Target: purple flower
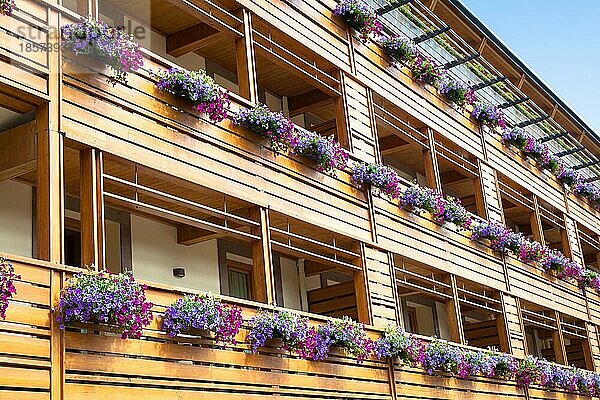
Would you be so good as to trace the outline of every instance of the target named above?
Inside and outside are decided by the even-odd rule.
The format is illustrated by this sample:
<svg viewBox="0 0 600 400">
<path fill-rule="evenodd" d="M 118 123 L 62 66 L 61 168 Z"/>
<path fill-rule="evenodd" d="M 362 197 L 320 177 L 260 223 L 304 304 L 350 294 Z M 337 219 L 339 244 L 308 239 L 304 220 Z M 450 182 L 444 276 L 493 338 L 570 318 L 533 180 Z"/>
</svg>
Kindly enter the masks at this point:
<svg viewBox="0 0 600 400">
<path fill-rule="evenodd" d="M 379 164 L 373 164 L 361 163 L 355 162 L 352 167 L 352 178 L 355 183 L 359 185 L 369 185 L 376 188 L 381 192 L 393 199 L 400 197 L 401 193 L 400 183 L 400 179 L 397 173 L 392 168 Z"/>
<path fill-rule="evenodd" d="M 302 155 L 311 159 L 318 163 L 318 170 L 327 173 L 334 174 L 336 170 L 342 170 L 346 168 L 349 155 L 345 149 L 341 147 L 340 143 L 335 140 L 331 137 L 325 137 L 317 133 L 301 129 L 295 131 L 295 136 L 292 142 L 292 153 Z"/>
<path fill-rule="evenodd" d="M 334 15 L 341 17 L 347 24 L 359 32 L 360 32 L 362 41 L 367 41 L 370 33 L 380 37 L 383 27 L 373 9 L 357 0 L 341 0 L 333 11 Z"/>
<path fill-rule="evenodd" d="M 114 76 L 108 78 L 108 81 L 114 85 L 118 82 L 126 83 L 126 77 L 129 72 L 138 70 L 143 64 L 143 57 L 139 45 L 133 41 L 133 35 L 128 35 L 122 30 L 110 27 L 102 21 L 98 22 L 90 17 L 81 20 L 79 23 L 65 25 L 61 29 L 63 40 L 63 46 L 67 49 L 72 51 L 76 54 L 81 54 L 93 56 L 105 63 L 113 70 Z"/>
<path fill-rule="evenodd" d="M 536 241 L 525 240 L 521 243 L 521 247 L 518 254 L 518 258 L 525 263 L 538 264 L 545 258 L 547 254 L 549 249 L 547 247 Z"/>
<path fill-rule="evenodd" d="M 0 0 L 0 15 L 5 15 L 10 16 L 14 10 L 14 9 L 16 5 L 16 1 L 14 0 Z"/>
<path fill-rule="evenodd" d="M 516 147 L 521 150 L 525 149 L 531 139 L 533 139 L 523 128 L 515 127 L 514 128 L 504 131 L 502 135 L 502 142 L 506 145 L 511 145 Z"/>
<path fill-rule="evenodd" d="M 236 344 L 236 337 L 243 322 L 241 310 L 237 305 L 225 305 L 218 299 L 210 294 L 201 294 L 197 295 L 188 295 L 183 298 L 178 300 L 166 309 L 162 323 L 162 329 L 168 333 L 172 338 L 183 332 L 187 332 L 193 330 L 208 331 L 213 333 L 215 341 L 225 343 Z"/>
<path fill-rule="evenodd" d="M 156 86 L 161 90 L 168 91 L 185 98 L 194 103 L 194 108 L 200 112 L 209 116 L 210 120 L 214 122 L 220 122 L 227 117 L 227 110 L 230 105 L 227 92 L 217 85 L 212 78 L 206 75 L 205 71 L 188 71 L 177 68 L 172 68 L 166 71 L 160 70 L 152 75 L 158 80 Z"/>
<path fill-rule="evenodd" d="M 260 104 L 250 109 L 241 109 L 235 117 L 234 115 L 233 122 L 237 125 L 242 126 L 255 132 L 266 136 L 270 139 L 271 145 L 275 151 L 284 152 L 293 147 L 295 138 L 294 130 L 294 126 L 291 120 L 283 115 L 281 112 L 273 112 L 265 105 Z"/>
<path fill-rule="evenodd" d="M 374 347 L 373 341 L 369 338 L 364 330 L 364 324 L 356 322 L 346 316 L 342 319 L 330 320 L 324 325 L 318 326 L 313 358 L 316 360 L 323 360 L 327 358 L 332 346 L 341 347 L 346 353 L 356 357 L 359 363 L 370 357 L 373 351 Z"/>
<path fill-rule="evenodd" d="M 420 52 L 417 52 L 416 56 L 413 61 L 409 66 L 411 73 L 413 79 L 421 84 L 428 84 L 437 87 L 444 74 L 443 68 L 436 63 L 432 58 L 428 57 Z"/>
<path fill-rule="evenodd" d="M 472 117 L 483 126 L 486 126 L 493 130 L 497 128 L 506 129 L 506 124 L 503 112 L 497 107 L 493 105 L 487 104 L 480 102 L 475 102 L 473 110 L 471 113 Z"/>
<path fill-rule="evenodd" d="M 450 222 L 461 228 L 467 229 L 472 224 L 472 218 L 468 212 L 462 205 L 459 199 L 450 197 L 446 198 L 439 192 L 433 189 L 421 187 L 417 185 L 413 185 L 406 189 L 400 198 L 399 205 L 402 209 L 418 213 L 422 210 L 429 212 L 438 223 Z"/>
<path fill-rule="evenodd" d="M 579 173 L 575 170 L 562 165 L 561 166 L 560 170 L 557 175 L 557 179 L 558 179 L 568 186 L 574 186 L 580 183 L 583 179 Z"/>
<path fill-rule="evenodd" d="M 538 383 L 542 375 L 541 370 L 541 365 L 540 360 L 530 355 L 525 358 L 520 360 L 518 368 L 515 373 L 515 378 L 518 385 L 522 387 L 527 387 L 534 383 Z"/>
<path fill-rule="evenodd" d="M 387 327 L 383 335 L 374 342 L 374 353 L 379 359 L 384 358 L 397 358 L 409 366 L 417 366 L 423 358 L 426 346 L 425 342 L 411 334 L 407 333 L 400 327 Z"/>
<path fill-rule="evenodd" d="M 119 333 L 123 339 L 141 337 L 143 328 L 149 325 L 153 318 L 152 310 L 153 304 L 146 301 L 145 292 L 146 287 L 137 283 L 131 274 L 121 274 L 115 275 L 104 272 L 94 272 L 86 273 L 80 272 L 68 280 L 67 286 L 61 291 L 57 320 L 63 330 L 66 325 L 77 323 L 94 323 L 107 324 L 115 333 Z"/>
<path fill-rule="evenodd" d="M 403 63 L 405 62 L 410 63 L 414 62 L 417 55 L 417 50 L 414 44 L 411 40 L 396 35 L 389 37 L 383 37 L 379 42 L 379 43 L 387 54 L 391 57 L 398 62 Z"/>
<path fill-rule="evenodd" d="M 6 311 L 9 305 L 10 300 L 16 293 L 16 288 L 14 284 L 14 280 L 22 279 L 20 275 L 15 274 L 14 269 L 11 263 L 0 257 L 0 318 L 6 319 Z"/>
<path fill-rule="evenodd" d="M 573 187 L 573 193 L 579 196 L 586 198 L 591 202 L 593 206 L 597 207 L 600 206 L 600 191 L 592 182 L 588 182 L 578 181 Z"/>
<path fill-rule="evenodd" d="M 260 347 L 264 347 L 267 341 L 271 339 L 281 339 L 285 350 L 296 352 L 300 357 L 307 358 L 313 356 L 316 338 L 316 330 L 310 327 L 308 318 L 302 317 L 298 314 L 287 310 L 273 311 L 261 310 L 250 320 L 250 329 L 246 339 L 251 345 L 252 350 L 255 354 Z"/>
<path fill-rule="evenodd" d="M 439 93 L 445 97 L 449 101 L 462 108 L 466 105 L 471 105 L 475 103 L 477 99 L 473 89 L 461 82 L 456 81 L 445 75 L 440 82 Z"/>
</svg>

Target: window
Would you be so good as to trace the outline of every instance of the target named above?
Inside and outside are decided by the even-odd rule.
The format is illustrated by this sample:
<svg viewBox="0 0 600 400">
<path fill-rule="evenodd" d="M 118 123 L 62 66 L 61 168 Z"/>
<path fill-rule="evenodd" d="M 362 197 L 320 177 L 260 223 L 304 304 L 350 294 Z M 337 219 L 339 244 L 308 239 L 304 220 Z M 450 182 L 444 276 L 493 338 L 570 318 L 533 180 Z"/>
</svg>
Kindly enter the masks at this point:
<svg viewBox="0 0 600 400">
<path fill-rule="evenodd" d="M 233 297 L 249 300 L 252 300 L 252 276 L 251 278 L 252 270 L 252 266 L 237 262 L 228 261 L 228 275 L 229 295 Z"/>
</svg>

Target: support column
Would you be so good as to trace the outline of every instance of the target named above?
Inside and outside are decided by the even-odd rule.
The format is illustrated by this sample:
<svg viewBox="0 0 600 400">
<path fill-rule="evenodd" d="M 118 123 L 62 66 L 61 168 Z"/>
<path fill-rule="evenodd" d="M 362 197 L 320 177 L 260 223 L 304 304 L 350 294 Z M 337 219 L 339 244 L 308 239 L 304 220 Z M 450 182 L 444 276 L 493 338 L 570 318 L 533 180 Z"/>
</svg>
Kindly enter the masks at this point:
<svg viewBox="0 0 600 400">
<path fill-rule="evenodd" d="M 475 193 L 479 215 L 491 221 L 502 223 L 504 223 L 503 209 L 496 171 L 488 164 L 484 161 L 478 160 L 478 166 L 479 178 L 475 180 Z"/>
<path fill-rule="evenodd" d="M 449 282 L 451 286 L 452 294 L 452 299 L 448 300 L 446 304 L 447 308 L 447 312 L 449 319 L 449 324 L 450 336 L 452 341 L 461 344 L 465 344 L 466 342 L 464 334 L 464 330 L 457 287 L 456 276 L 450 273 L 449 278 Z"/>
<path fill-rule="evenodd" d="M 365 251 L 365 247 L 363 243 L 357 243 L 356 247 L 353 250 L 361 255 L 357 260 L 356 259 L 353 263 L 362 269 L 355 271 L 353 279 L 354 281 L 358 318 L 359 322 L 367 324 L 373 324 L 372 307 L 369 287 L 367 267 Z"/>
<path fill-rule="evenodd" d="M 342 71 L 339 75 L 340 84 L 339 91 L 342 94 L 335 99 L 336 113 L 336 127 L 340 144 L 351 152 L 357 158 L 362 161 L 369 163 L 374 163 L 379 157 L 376 153 L 378 150 L 374 115 L 373 102 L 370 91 L 360 82 Z"/>
<path fill-rule="evenodd" d="M 36 113 L 37 137 L 38 148 L 37 165 L 38 172 L 36 194 L 36 231 L 37 257 L 51 262 L 60 263 L 64 260 L 63 242 L 64 202 L 63 137 L 61 133 L 62 121 L 61 103 L 62 99 L 61 84 L 62 71 L 60 41 L 60 35 L 50 35 L 48 45 L 58 50 L 48 53 L 48 88 L 49 102 L 39 107 Z M 50 400 L 64 399 L 65 369 L 65 335 L 52 312 L 50 318 Z M 57 306 L 65 276 L 62 272 L 52 271 L 50 277 L 50 300 L 52 307 Z M 49 26 L 58 27 L 62 25 L 61 16 L 53 7 L 47 7 L 47 20 Z"/>
<path fill-rule="evenodd" d="M 239 92 L 240 96 L 244 97 L 254 104 L 258 103 L 258 92 L 255 56 L 252 25 L 252 14 L 246 9 L 242 9 L 236 14 L 243 20 L 243 28 L 244 36 L 236 40 L 236 59 L 238 80 Z"/>
<path fill-rule="evenodd" d="M 584 355 L 586 358 L 586 365 L 588 369 L 598 372 L 600 372 L 600 342 L 598 334 L 598 327 L 594 324 L 586 322 L 586 326 L 587 338 L 586 348 L 584 348 Z"/>
<path fill-rule="evenodd" d="M 90 266 L 94 265 L 97 270 L 101 270 L 105 269 L 105 246 L 104 207 L 103 184 L 103 170 L 102 153 L 95 149 L 87 148 L 80 151 L 80 193 L 81 229 L 81 242 L 82 266 Z"/>
<path fill-rule="evenodd" d="M 427 186 L 433 189 L 437 189 L 441 191 L 441 180 L 438 161 L 436 153 L 436 146 L 434 133 L 431 128 L 425 128 L 425 132 L 428 137 L 428 148 L 423 149 L 423 155 L 425 166 L 425 173 L 427 182 Z"/>
<path fill-rule="evenodd" d="M 555 316 L 557 327 L 558 329 L 552 333 L 552 341 L 557 363 L 566 365 L 568 364 L 567 359 L 564 338 L 563 336 L 560 315 L 559 311 L 555 311 Z"/>
<path fill-rule="evenodd" d="M 504 330 L 501 334 L 499 325 L 499 332 L 501 339 L 504 335 L 506 342 L 506 348 L 502 350 L 518 357 L 524 357 L 527 351 L 527 346 L 519 301 L 513 296 L 500 292 L 500 299 L 502 304 L 503 316 L 502 321 Z"/>
<path fill-rule="evenodd" d="M 530 214 L 530 222 L 532 230 L 532 235 L 534 239 L 540 243 L 545 243 L 543 231 L 540 216 L 538 201 L 537 196 L 534 195 L 533 198 L 534 206 L 534 210 Z"/>
<path fill-rule="evenodd" d="M 252 275 L 253 281 L 254 300 L 269 304 L 275 304 L 276 299 L 275 294 L 272 256 L 270 240 L 269 222 L 268 209 L 261 207 L 254 207 L 249 210 L 249 218 L 260 223 L 260 226 L 254 226 L 251 230 L 254 235 L 260 236 L 260 239 L 253 241 L 252 246 L 253 271 Z"/>
</svg>

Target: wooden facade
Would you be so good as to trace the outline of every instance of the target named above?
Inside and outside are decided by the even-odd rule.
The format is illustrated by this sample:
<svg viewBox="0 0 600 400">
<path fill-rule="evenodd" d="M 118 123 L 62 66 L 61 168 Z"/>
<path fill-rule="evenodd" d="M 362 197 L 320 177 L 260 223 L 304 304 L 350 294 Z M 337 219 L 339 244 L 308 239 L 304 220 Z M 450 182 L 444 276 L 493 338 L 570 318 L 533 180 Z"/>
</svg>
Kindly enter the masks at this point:
<svg viewBox="0 0 600 400">
<path fill-rule="evenodd" d="M 31 254 L 22 255 L 0 248 L 20 276 L 16 296 L 0 326 L 0 399 L 174 399 L 243 398 L 386 399 L 575 399 L 579 396 L 545 388 L 520 389 L 515 383 L 488 379 L 462 380 L 372 358 L 361 364 L 341 353 L 323 362 L 301 360 L 273 347 L 252 355 L 241 331 L 236 347 L 219 348 L 202 338 L 171 339 L 161 332 L 156 318 L 140 340 L 122 340 L 97 326 L 61 331 L 52 313 L 66 278 L 85 265 L 140 274 L 145 265 L 132 255 L 132 218 L 143 218 L 175 228 L 179 247 L 219 242 L 219 260 L 213 264 L 225 300 L 242 306 L 245 319 L 272 303 L 287 308 L 282 258 L 294 260 L 299 284 L 298 309 L 315 321 L 346 315 L 365 323 L 374 338 L 390 323 L 426 336 L 438 335 L 464 346 L 493 347 L 520 358 L 530 354 L 600 372 L 600 295 L 553 277 L 509 255 L 501 255 L 452 227 L 399 209 L 397 203 L 355 186 L 348 170 L 329 177 L 301 156 L 274 154 L 265 139 L 226 120 L 216 125 L 192 109 L 185 99 L 157 90 L 152 72 L 181 64 L 187 54 L 202 57 L 205 67 L 231 83 L 231 112 L 275 97 L 291 117 L 302 116 L 304 127 L 335 136 L 350 152 L 351 160 L 403 165 L 407 186 L 413 177 L 431 187 L 460 195 L 465 205 L 478 217 L 512 224 L 593 269 L 600 269 L 600 212 L 564 188 L 559 181 L 503 145 L 497 135 L 482 128 L 441 99 L 432 89 L 416 85 L 405 68 L 390 65 L 390 60 L 374 42 L 365 43 L 333 13 L 334 0 L 192 0 L 104 1 L 18 0 L 13 16 L 0 16 L 0 105 L 25 122 L 0 131 L 0 181 L 13 181 L 34 188 Z M 164 50 L 144 49 L 144 67 L 128 76 L 127 84 L 108 84 L 103 63 L 62 50 L 56 28 L 87 14 L 121 24 L 138 19 L 166 42 Z M 423 3 L 481 53 L 516 86 L 595 154 L 600 153 L 600 141 L 486 39 L 486 34 L 463 18 L 451 1 L 435 0 Z M 157 316 L 183 294 L 210 289 L 144 279 Z M 231 271 L 248 275 L 247 299 L 234 298 Z M 108 233 L 116 223 L 120 233 L 116 248 Z M 302 286 L 318 280 L 317 289 Z"/>
</svg>

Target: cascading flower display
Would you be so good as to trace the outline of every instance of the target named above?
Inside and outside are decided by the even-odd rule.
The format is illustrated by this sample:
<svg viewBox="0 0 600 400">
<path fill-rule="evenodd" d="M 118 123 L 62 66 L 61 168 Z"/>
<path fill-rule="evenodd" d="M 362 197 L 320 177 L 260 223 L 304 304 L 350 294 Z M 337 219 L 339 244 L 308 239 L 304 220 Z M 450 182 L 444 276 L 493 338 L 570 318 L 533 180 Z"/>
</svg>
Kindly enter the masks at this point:
<svg viewBox="0 0 600 400">
<path fill-rule="evenodd" d="M 0 15 L 4 15 L 11 16 L 16 6 L 16 0 L 0 0 Z"/>
<path fill-rule="evenodd" d="M 383 27 L 376 14 L 373 9 L 357 0 L 341 0 L 337 5 L 333 11 L 334 15 L 341 17 L 347 24 L 359 32 L 363 41 L 367 41 L 370 35 L 380 36 L 382 31 Z"/>
<path fill-rule="evenodd" d="M 565 272 L 570 261 L 566 256 L 559 251 L 552 249 L 547 249 L 545 252 L 545 256 L 541 259 L 539 263 L 541 268 L 546 272 L 553 272 L 559 275 Z"/>
<path fill-rule="evenodd" d="M 462 205 L 459 199 L 450 197 L 446 198 L 438 191 L 428 188 L 421 187 L 417 185 L 413 185 L 406 189 L 400 197 L 399 205 L 402 209 L 418 213 L 422 210 L 429 212 L 435 221 L 439 223 L 450 222 L 463 229 L 469 228 L 472 222 L 472 218 L 468 212 Z"/>
<path fill-rule="evenodd" d="M 462 347 L 437 339 L 427 342 L 411 334 L 404 332 L 400 327 L 388 327 L 380 338 L 375 341 L 375 353 L 378 358 L 394 358 L 409 366 L 423 368 L 431 375 L 438 372 L 452 375 L 462 379 L 467 379 L 479 376 L 507 381 L 515 380 L 520 387 L 527 387 L 533 384 L 549 387 L 555 387 L 571 392 L 590 396 L 599 393 L 600 385 L 600 374 L 577 368 L 553 363 L 531 356 L 521 359 L 505 353 L 499 353 L 489 350 L 475 350 Z"/>
<path fill-rule="evenodd" d="M 164 316 L 162 322 L 162 329 L 172 337 L 194 330 L 213 332 L 215 341 L 227 344 L 236 344 L 236 336 L 239 331 L 243 321 L 241 310 L 237 305 L 225 305 L 217 298 L 211 294 L 199 294 L 197 295 L 187 295 L 183 298 L 179 299 L 165 310 Z"/>
<path fill-rule="evenodd" d="M 250 329 L 246 339 L 251 345 L 252 351 L 256 353 L 258 349 L 265 346 L 268 340 L 273 339 L 280 339 L 283 343 L 284 349 L 295 353 L 304 358 L 312 357 L 315 346 L 316 336 L 316 332 L 315 328 L 310 327 L 308 318 L 302 317 L 296 313 L 286 310 L 271 311 L 265 310 L 259 310 L 256 315 L 250 321 Z"/>
<path fill-rule="evenodd" d="M 560 171 L 558 173 L 556 178 L 568 186 L 572 186 L 582 181 L 581 175 L 575 170 L 571 168 L 561 165 Z"/>
<path fill-rule="evenodd" d="M 477 100 L 474 91 L 468 86 L 461 82 L 452 79 L 446 75 L 441 80 L 439 90 L 437 91 L 449 101 L 453 103 L 458 107 L 463 108 L 467 105 L 473 105 Z"/>
<path fill-rule="evenodd" d="M 545 257 L 548 251 L 547 247 L 536 241 L 525 240 L 521 243 L 521 247 L 517 255 L 520 260 L 525 263 L 537 264 Z"/>
<path fill-rule="evenodd" d="M 451 197 L 447 197 L 444 201 L 444 207 L 443 215 L 438 217 L 438 222 L 450 222 L 463 229 L 468 229 L 471 225 L 473 221 L 471 216 L 469 212 L 464 207 L 459 199 Z"/>
<path fill-rule="evenodd" d="M 371 164 L 355 162 L 352 166 L 352 178 L 355 183 L 359 185 L 369 185 L 372 187 L 376 188 L 382 193 L 393 199 L 397 198 L 401 195 L 400 182 L 400 178 L 396 172 L 390 167 L 379 164 Z"/>
<path fill-rule="evenodd" d="M 439 219 L 444 213 L 444 200 L 442 194 L 434 189 L 422 187 L 416 185 L 412 185 L 406 189 L 400 198 L 400 207 L 405 210 L 418 213 L 422 210 L 426 211 L 432 214 L 434 218 Z"/>
<path fill-rule="evenodd" d="M 492 130 L 497 128 L 506 129 L 506 121 L 505 123 L 503 112 L 496 106 L 479 102 L 475 102 L 473 110 L 470 115 L 478 122 L 482 125 L 486 126 Z"/>
<path fill-rule="evenodd" d="M 534 383 L 539 382 L 542 375 L 541 373 L 542 367 L 540 360 L 530 355 L 523 359 L 519 361 L 519 365 L 515 373 L 515 378 L 518 385 L 522 387 L 527 387 Z"/>
<path fill-rule="evenodd" d="M 388 326 L 383 334 L 374 344 L 374 353 L 379 359 L 386 358 L 396 358 L 410 366 L 417 366 L 423 358 L 426 346 L 424 341 L 415 337 L 414 335 L 407 333 L 400 327 L 396 327 Z"/>
<path fill-rule="evenodd" d="M 422 359 L 422 366 L 431 376 L 436 371 L 441 371 L 457 375 L 461 369 L 466 367 L 463 365 L 466 361 L 462 351 L 457 347 L 449 345 L 447 342 L 439 340 L 434 340 L 426 346 Z M 468 374 L 465 376 L 463 372 L 463 377 L 469 377 Z"/>
<path fill-rule="evenodd" d="M 319 164 L 317 170 L 331 174 L 334 174 L 336 170 L 342 170 L 346 168 L 349 156 L 347 151 L 332 137 L 324 137 L 318 133 L 305 130 L 296 130 L 295 136 L 292 143 L 292 153 L 302 155 L 315 161 Z"/>
<path fill-rule="evenodd" d="M 13 265 L 4 258 L 0 257 L 0 318 L 6 319 L 6 313 L 9 303 L 12 298 L 16 293 L 16 288 L 14 284 L 15 280 L 21 279 L 21 277 L 15 273 Z"/>
<path fill-rule="evenodd" d="M 228 94 L 209 76 L 203 70 L 195 71 L 189 71 L 178 68 L 172 68 L 168 70 L 161 70 L 153 74 L 157 81 L 157 87 L 161 90 L 170 92 L 174 94 L 185 98 L 194 103 L 194 108 L 201 113 L 208 115 L 211 121 L 216 122 L 220 122 L 227 118 L 227 110 L 229 106 Z"/>
<path fill-rule="evenodd" d="M 595 185 L 590 182 L 582 182 L 580 181 L 573 186 L 573 193 L 579 196 L 581 196 L 587 199 L 596 207 L 600 207 L 600 191 Z"/>
<path fill-rule="evenodd" d="M 118 82 L 126 83 L 127 73 L 138 70 L 143 64 L 143 58 L 139 44 L 135 43 L 132 36 L 119 29 L 113 28 L 101 21 L 96 21 L 89 16 L 77 23 L 63 26 L 61 30 L 63 41 L 63 46 L 76 54 L 88 55 L 96 58 L 103 62 L 113 70 L 113 76 L 108 78 L 108 81 L 114 85 Z"/>
<path fill-rule="evenodd" d="M 253 131 L 253 132 L 267 136 L 270 140 L 271 146 L 275 151 L 281 152 L 285 152 L 292 148 L 295 138 L 294 129 L 294 125 L 290 119 L 284 116 L 282 112 L 272 112 L 266 105 L 260 104 L 252 108 L 240 110 L 233 118 L 233 122 L 237 125 L 242 126 Z"/>
<path fill-rule="evenodd" d="M 414 62 L 417 55 L 417 50 L 413 42 L 406 38 L 395 35 L 393 36 L 387 36 L 382 38 L 379 43 L 387 54 L 396 61 L 400 63 L 410 63 Z"/>
<path fill-rule="evenodd" d="M 115 275 L 104 272 L 81 272 L 68 279 L 66 287 L 61 291 L 60 301 L 57 313 L 57 320 L 62 330 L 67 325 L 75 323 L 98 323 L 108 325 L 114 333 L 119 333 L 123 339 L 141 337 L 143 328 L 149 325 L 153 318 L 152 310 L 153 304 L 147 301 L 145 294 L 146 286 L 139 284 L 131 274 L 121 274 Z"/>
<path fill-rule="evenodd" d="M 518 148 L 520 150 L 524 150 L 532 138 L 529 135 L 523 128 L 516 127 L 504 131 L 502 135 L 502 142 L 506 145 L 511 145 Z"/>
<path fill-rule="evenodd" d="M 428 84 L 435 87 L 438 86 L 444 74 L 444 70 L 431 58 L 419 52 L 417 52 L 416 56 L 409 66 L 412 77 L 415 81 L 421 84 Z"/>
<path fill-rule="evenodd" d="M 373 341 L 368 337 L 364 329 L 364 324 L 356 322 L 348 317 L 342 319 L 330 320 L 324 325 L 319 326 L 317 330 L 316 341 L 313 356 L 314 360 L 323 360 L 327 358 L 332 347 L 339 347 L 349 354 L 357 358 L 357 362 L 361 362 L 370 357 L 373 351 L 374 347 Z"/>
<path fill-rule="evenodd" d="M 511 250 L 516 253 L 520 250 L 522 238 L 513 237 L 513 232 L 507 227 L 499 223 L 490 221 L 480 221 L 472 227 L 471 239 L 475 241 L 479 239 L 486 239 L 490 241 L 490 247 L 495 251 L 504 252 L 507 250 Z"/>
</svg>

